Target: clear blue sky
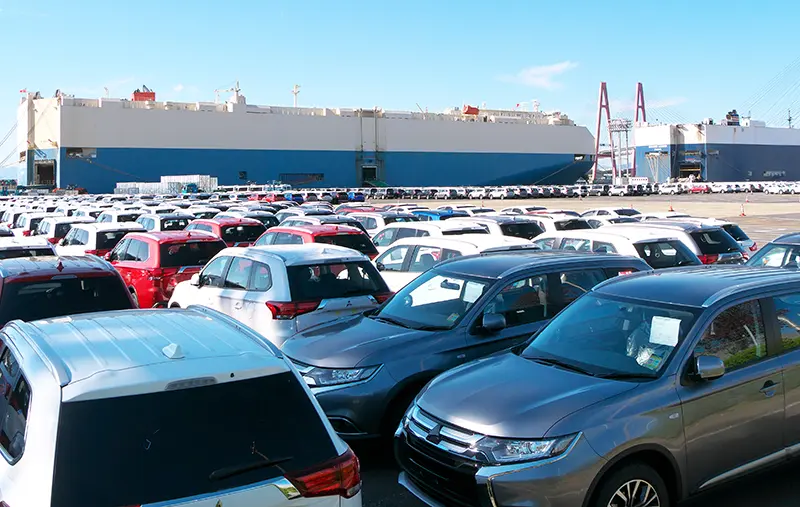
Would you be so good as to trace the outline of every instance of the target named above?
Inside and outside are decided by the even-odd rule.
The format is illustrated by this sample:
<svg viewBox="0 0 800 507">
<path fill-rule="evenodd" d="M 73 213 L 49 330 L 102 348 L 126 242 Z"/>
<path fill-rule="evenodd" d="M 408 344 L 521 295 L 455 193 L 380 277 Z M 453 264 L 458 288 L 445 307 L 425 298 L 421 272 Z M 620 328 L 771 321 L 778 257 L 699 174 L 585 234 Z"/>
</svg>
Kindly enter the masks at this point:
<svg viewBox="0 0 800 507">
<path fill-rule="evenodd" d="M 181 101 L 214 100 L 213 89 L 231 86 L 237 78 L 250 104 L 292 105 L 291 86 L 301 84 L 300 105 L 416 109 L 416 104 L 433 111 L 467 103 L 503 109 L 537 98 L 545 110 L 562 110 L 582 124 L 594 123 L 599 81 L 607 80 L 615 115 L 631 115 L 636 81 L 643 81 L 651 119 L 698 121 L 705 117 L 721 118 L 731 107 L 743 112 L 770 80 L 800 56 L 796 43 L 800 3 L 788 1 L 672 0 L 668 2 L 579 1 L 371 0 L 367 1 L 173 0 L 106 1 L 0 0 L 0 140 L 13 123 L 21 88 L 51 96 L 56 89 L 82 97 L 99 97 L 107 86 L 112 96 L 125 97 L 144 83 L 157 92 L 159 99 Z M 753 108 L 753 117 L 771 116 L 800 96 L 800 70 L 795 69 L 793 78 L 781 83 Z"/>
</svg>

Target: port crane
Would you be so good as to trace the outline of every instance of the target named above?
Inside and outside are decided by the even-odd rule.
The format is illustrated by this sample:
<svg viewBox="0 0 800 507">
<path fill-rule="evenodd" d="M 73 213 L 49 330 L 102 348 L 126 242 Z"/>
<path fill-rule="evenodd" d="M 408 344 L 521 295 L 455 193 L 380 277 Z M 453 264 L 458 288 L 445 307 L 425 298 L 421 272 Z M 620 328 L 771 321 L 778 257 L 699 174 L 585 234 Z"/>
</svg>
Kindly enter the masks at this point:
<svg viewBox="0 0 800 507">
<path fill-rule="evenodd" d="M 239 86 L 239 81 L 237 80 L 234 86 L 230 88 L 226 89 L 214 89 L 215 95 L 215 103 L 219 104 L 219 99 L 220 93 L 224 93 L 229 92 L 234 93 L 238 102 L 238 95 L 241 90 Z"/>
</svg>

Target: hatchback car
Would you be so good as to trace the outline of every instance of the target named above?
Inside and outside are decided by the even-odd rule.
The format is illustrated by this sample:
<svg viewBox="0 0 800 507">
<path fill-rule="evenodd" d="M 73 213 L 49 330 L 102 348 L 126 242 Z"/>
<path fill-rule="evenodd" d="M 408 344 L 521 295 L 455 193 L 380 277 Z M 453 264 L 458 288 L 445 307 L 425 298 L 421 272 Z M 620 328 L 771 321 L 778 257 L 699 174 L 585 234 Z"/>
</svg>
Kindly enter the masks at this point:
<svg viewBox="0 0 800 507">
<path fill-rule="evenodd" d="M 270 229 L 255 241 L 255 246 L 319 243 L 326 244 L 331 244 L 353 249 L 373 259 L 378 255 L 378 251 L 368 235 L 359 228 L 336 225 L 309 225 L 293 227 L 286 227 L 282 225 Z"/>
<path fill-rule="evenodd" d="M 800 394 L 800 328 L 794 323 L 800 314 L 800 274 L 777 269 L 735 266 L 693 267 L 615 278 L 593 288 L 517 349 L 445 373 L 428 384 L 404 418 L 396 434 L 396 454 L 403 471 L 399 481 L 431 505 L 545 505 L 556 507 L 670 506 L 717 485 L 786 460 L 800 444 L 799 415 L 789 402 Z"/>
<path fill-rule="evenodd" d="M 111 223 L 116 222 L 121 223 L 132 222 L 136 222 L 139 216 L 140 216 L 146 213 L 142 210 L 134 209 L 127 210 L 111 209 L 106 209 L 99 214 L 95 220 L 99 223 Z"/>
<path fill-rule="evenodd" d="M 159 214 L 155 213 L 142 215 L 137 218 L 136 222 L 142 225 L 146 230 L 158 232 L 163 231 L 181 231 L 186 228 L 191 221 L 195 220 L 194 216 L 184 212 L 178 212 L 176 213 L 169 213 Z"/>
<path fill-rule="evenodd" d="M 132 233 L 127 235 L 106 257 L 119 272 L 139 306 L 143 308 L 151 308 L 157 305 L 166 305 L 178 283 L 188 280 L 197 273 L 217 254 L 226 248 L 226 244 L 216 235 L 199 231 L 175 231 L 167 232 Z"/>
<path fill-rule="evenodd" d="M 356 212 L 349 212 L 348 216 L 356 219 L 362 224 L 368 233 L 372 235 L 387 225 L 396 222 L 414 222 L 419 221 L 419 217 L 411 213 L 395 212 L 366 212 L 358 211 Z"/>
<path fill-rule="evenodd" d="M 53 245 L 44 238 L 38 237 L 12 237 L 6 238 L 0 237 L 0 259 L 7 259 L 23 257 L 31 257 L 52 256 L 56 255 Z"/>
<path fill-rule="evenodd" d="M 260 221 L 246 218 L 230 218 L 210 219 L 199 219 L 192 221 L 184 230 L 191 231 L 200 231 L 209 232 L 221 237 L 229 247 L 244 247 L 252 245 L 264 232 L 266 228 Z"/>
<path fill-rule="evenodd" d="M 123 223 L 75 223 L 70 230 L 57 246 L 56 251 L 58 255 L 92 255 L 103 256 L 114 248 L 125 235 L 131 232 L 145 231 L 141 225 L 133 222 Z"/>
<path fill-rule="evenodd" d="M 512 253 L 496 253 L 457 258 L 442 262 L 413 280 L 377 310 L 339 319 L 307 330 L 286 341 L 281 350 L 297 365 L 337 431 L 348 438 L 365 438 L 392 435 L 410 402 L 428 381 L 443 371 L 520 344 L 568 304 L 596 284 L 618 274 L 651 269 L 640 258 L 593 254 L 538 252 L 520 250 Z"/>
<path fill-rule="evenodd" d="M 54 213 L 42 212 L 33 212 L 31 213 L 23 213 L 18 217 L 12 230 L 15 235 L 25 237 L 35 235 L 39 223 L 45 218 L 55 216 L 59 216 Z"/>
<path fill-rule="evenodd" d="M 178 283 L 169 302 L 170 307 L 185 307 L 195 304 L 207 306 L 228 314 L 259 332 L 278 346 L 298 332 L 330 320 L 375 308 L 390 296 L 390 291 L 376 269 L 366 256 L 353 250 L 333 245 L 308 244 L 298 245 L 231 248 L 222 251 L 189 281 Z"/>
<path fill-rule="evenodd" d="M 650 229 L 652 233 L 660 235 L 669 234 L 677 237 L 696 254 L 703 264 L 742 264 L 746 259 L 746 253 L 742 246 L 729 234 L 721 227 L 717 225 L 706 225 L 696 222 L 685 222 L 678 219 L 650 220 L 636 224 L 623 224 L 606 226 L 605 231 L 610 232 L 617 230 L 622 231 L 631 228 L 635 230 Z"/>
<path fill-rule="evenodd" d="M 335 215 L 311 216 L 299 216 L 287 218 L 279 225 L 287 227 L 313 225 L 344 225 L 357 228 L 368 234 L 367 230 L 362 223 L 355 218 L 350 216 L 333 214 Z"/>
<path fill-rule="evenodd" d="M 90 217 L 62 216 L 55 216 L 53 217 L 47 217 L 40 221 L 37 227 L 35 235 L 44 238 L 53 245 L 58 244 L 67 234 L 74 224 L 83 223 L 93 223 L 94 219 Z"/>
<path fill-rule="evenodd" d="M 321 416 L 319 407 L 288 361 L 259 335 L 215 311 L 200 308 L 176 311 L 105 312 L 25 323 L 13 322 L 0 332 L 0 370 L 7 395 L 0 400 L 0 486 L 4 504 L 31 507 L 125 506 L 140 505 L 215 507 L 276 507 L 311 504 L 321 507 L 359 507 L 361 483 L 358 459 Z"/>
</svg>

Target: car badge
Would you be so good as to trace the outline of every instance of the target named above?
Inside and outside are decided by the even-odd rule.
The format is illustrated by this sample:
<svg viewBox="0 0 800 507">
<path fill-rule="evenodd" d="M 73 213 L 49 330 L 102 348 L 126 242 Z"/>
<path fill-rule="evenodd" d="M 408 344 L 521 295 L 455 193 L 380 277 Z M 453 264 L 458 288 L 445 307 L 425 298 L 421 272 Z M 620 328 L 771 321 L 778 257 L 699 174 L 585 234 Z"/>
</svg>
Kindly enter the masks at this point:
<svg viewBox="0 0 800 507">
<path fill-rule="evenodd" d="M 437 424 L 434 428 L 432 428 L 426 438 L 426 440 L 435 445 L 439 444 L 442 439 L 440 434 L 442 426 Z"/>
</svg>

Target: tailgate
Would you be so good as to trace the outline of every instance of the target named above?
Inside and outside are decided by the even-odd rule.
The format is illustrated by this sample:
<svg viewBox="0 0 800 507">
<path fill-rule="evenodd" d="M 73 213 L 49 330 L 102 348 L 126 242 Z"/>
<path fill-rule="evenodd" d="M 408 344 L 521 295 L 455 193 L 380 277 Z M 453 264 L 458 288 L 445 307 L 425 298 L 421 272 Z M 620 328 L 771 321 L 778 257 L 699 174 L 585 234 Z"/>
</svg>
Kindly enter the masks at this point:
<svg viewBox="0 0 800 507">
<path fill-rule="evenodd" d="M 296 319 L 297 327 L 297 333 L 316 325 L 343 317 L 356 314 L 378 306 L 377 300 L 371 296 L 358 296 L 347 298 L 323 299 L 315 311 L 309 313 L 298 315 Z"/>
<path fill-rule="evenodd" d="M 287 495 L 295 488 L 286 480 L 274 479 L 246 489 L 238 489 L 227 492 L 223 491 L 198 497 L 192 497 L 172 502 L 161 502 L 157 504 L 147 504 L 140 507 L 190 507 L 267 507 L 287 505 L 288 499 Z M 298 498 L 292 501 L 292 506 L 306 506 L 318 504 L 320 499 L 310 499 Z M 287 493 L 282 492 L 282 487 L 285 491 L 288 486 Z"/>
</svg>

